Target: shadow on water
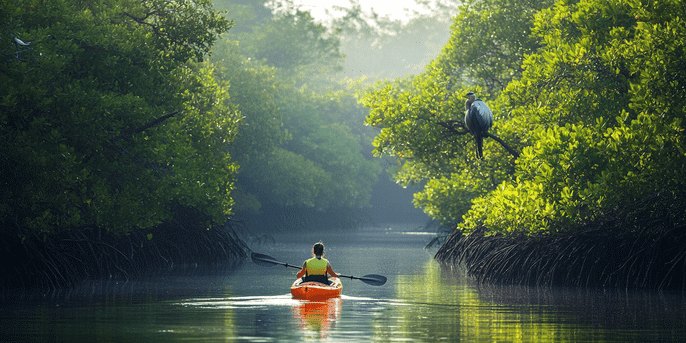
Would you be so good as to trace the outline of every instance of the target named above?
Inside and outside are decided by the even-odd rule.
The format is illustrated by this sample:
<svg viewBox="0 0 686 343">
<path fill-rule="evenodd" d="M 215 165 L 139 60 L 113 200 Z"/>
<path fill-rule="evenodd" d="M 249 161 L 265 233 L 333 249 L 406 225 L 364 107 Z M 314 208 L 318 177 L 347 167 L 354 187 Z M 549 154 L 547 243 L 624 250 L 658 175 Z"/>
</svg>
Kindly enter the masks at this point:
<svg viewBox="0 0 686 343">
<path fill-rule="evenodd" d="M 176 299 L 194 294 L 203 295 L 213 294 L 222 295 L 230 288 L 226 276 L 236 273 L 243 268 L 244 263 L 239 264 L 223 265 L 200 267 L 195 265 L 191 266 L 177 266 L 162 272 L 151 273 L 132 280 L 124 280 L 113 278 L 101 280 L 85 280 L 74 287 L 42 290 L 38 289 L 30 290 L 6 290 L 0 293 L 0 303 L 5 306 L 35 304 L 43 305 L 48 303 L 55 304 L 70 303 L 74 304 L 99 302 L 104 299 L 132 303 L 145 302 L 153 298 L 157 300 Z"/>
</svg>

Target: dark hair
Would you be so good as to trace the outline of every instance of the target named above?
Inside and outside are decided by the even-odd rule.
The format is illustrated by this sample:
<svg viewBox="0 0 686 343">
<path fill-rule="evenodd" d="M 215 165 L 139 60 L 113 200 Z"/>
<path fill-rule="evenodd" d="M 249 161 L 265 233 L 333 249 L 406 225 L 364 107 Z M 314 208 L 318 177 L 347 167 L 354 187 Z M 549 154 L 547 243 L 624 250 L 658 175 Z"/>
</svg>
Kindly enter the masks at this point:
<svg viewBox="0 0 686 343">
<path fill-rule="evenodd" d="M 324 255 L 324 244 L 320 242 L 316 243 L 315 243 L 312 249 L 313 249 L 313 253 L 317 256 L 321 256 Z"/>
</svg>

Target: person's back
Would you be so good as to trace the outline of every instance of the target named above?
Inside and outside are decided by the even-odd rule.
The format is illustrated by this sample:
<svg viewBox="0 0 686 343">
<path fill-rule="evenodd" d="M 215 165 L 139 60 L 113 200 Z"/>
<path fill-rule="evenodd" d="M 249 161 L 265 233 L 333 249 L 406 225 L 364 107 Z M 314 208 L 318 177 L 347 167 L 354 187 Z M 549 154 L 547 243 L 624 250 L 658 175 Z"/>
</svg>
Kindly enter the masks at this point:
<svg viewBox="0 0 686 343">
<path fill-rule="evenodd" d="M 328 277 L 327 268 L 329 264 L 328 260 L 321 257 L 313 257 L 305 262 L 306 275 L 303 279 L 304 282 L 312 281 L 321 283 L 330 284 Z"/>
<path fill-rule="evenodd" d="M 314 257 L 305 261 L 301 270 L 297 275 L 297 277 L 302 277 L 304 282 L 320 282 L 329 285 L 328 275 L 339 277 L 333 270 L 328 260 L 323 258 L 324 252 L 324 244 L 320 242 L 313 245 L 312 252 Z"/>
</svg>

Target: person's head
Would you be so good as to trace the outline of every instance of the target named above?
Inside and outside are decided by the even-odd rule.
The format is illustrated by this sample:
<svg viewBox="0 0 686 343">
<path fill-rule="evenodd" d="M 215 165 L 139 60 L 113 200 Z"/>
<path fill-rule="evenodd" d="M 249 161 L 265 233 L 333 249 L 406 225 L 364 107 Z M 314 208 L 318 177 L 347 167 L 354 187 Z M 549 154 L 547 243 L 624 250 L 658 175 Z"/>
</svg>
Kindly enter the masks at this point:
<svg viewBox="0 0 686 343">
<path fill-rule="evenodd" d="M 316 243 L 315 243 L 312 248 L 312 251 L 315 256 L 323 256 L 324 254 L 324 244 L 320 242 Z"/>
</svg>

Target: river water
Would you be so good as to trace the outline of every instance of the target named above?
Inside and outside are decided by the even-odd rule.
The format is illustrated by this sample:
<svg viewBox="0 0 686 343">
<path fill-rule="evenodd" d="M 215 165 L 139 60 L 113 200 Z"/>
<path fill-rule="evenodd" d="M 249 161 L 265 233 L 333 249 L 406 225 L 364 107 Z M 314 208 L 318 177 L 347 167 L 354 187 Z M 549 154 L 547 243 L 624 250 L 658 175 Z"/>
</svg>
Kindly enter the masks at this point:
<svg viewBox="0 0 686 343">
<path fill-rule="evenodd" d="M 344 280 L 343 296 L 324 302 L 311 302 L 292 299 L 288 291 L 296 270 L 282 267 L 265 268 L 248 261 L 236 270 L 189 271 L 181 273 L 152 276 L 136 281 L 90 281 L 74 289 L 41 294 L 4 295 L 0 304 L 0 342 L 282 342 L 322 341 L 341 342 L 395 341 L 426 342 L 647 342 L 686 342 L 686 295 L 680 292 L 634 291 L 611 289 L 575 289 L 540 287 L 478 285 L 456 272 L 442 269 L 432 258 L 432 252 L 422 248 L 433 237 L 416 231 L 414 225 L 392 225 L 387 227 L 363 229 L 355 232 L 322 232 L 304 235 L 276 235 L 273 243 L 252 246 L 254 250 L 291 264 L 300 264 L 309 257 L 312 244 L 320 240 L 326 244 L 326 255 L 336 272 L 348 275 L 381 274 L 389 278 L 383 287 L 367 285 L 358 280 Z"/>
</svg>

